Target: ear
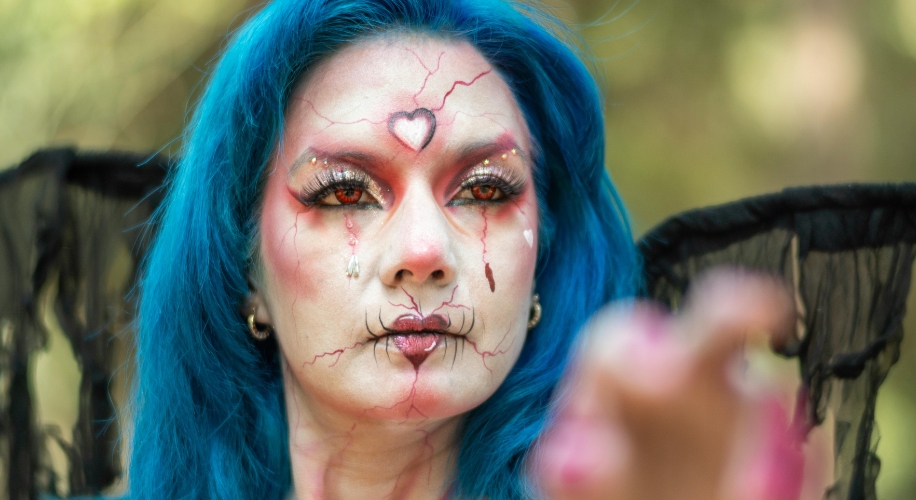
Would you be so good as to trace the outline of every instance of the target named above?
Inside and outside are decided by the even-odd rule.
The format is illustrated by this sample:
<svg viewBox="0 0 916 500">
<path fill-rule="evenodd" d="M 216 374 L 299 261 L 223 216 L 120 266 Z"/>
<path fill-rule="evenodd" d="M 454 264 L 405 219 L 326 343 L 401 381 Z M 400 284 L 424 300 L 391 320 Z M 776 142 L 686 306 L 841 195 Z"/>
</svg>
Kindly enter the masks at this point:
<svg viewBox="0 0 916 500">
<path fill-rule="evenodd" d="M 264 296 L 253 283 L 249 282 L 249 292 L 247 296 L 243 310 L 243 314 L 245 318 L 254 313 L 256 323 L 271 326 L 273 326 L 271 315 Z"/>
</svg>

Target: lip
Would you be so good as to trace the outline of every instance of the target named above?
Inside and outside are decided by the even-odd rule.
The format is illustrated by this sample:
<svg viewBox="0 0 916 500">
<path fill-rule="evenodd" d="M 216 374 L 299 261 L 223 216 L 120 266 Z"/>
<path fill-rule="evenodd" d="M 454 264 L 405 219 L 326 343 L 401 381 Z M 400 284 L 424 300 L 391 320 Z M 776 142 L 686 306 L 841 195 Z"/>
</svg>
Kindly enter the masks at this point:
<svg viewBox="0 0 916 500">
<path fill-rule="evenodd" d="M 392 323 L 386 330 L 391 334 L 430 333 L 447 334 L 447 330 L 450 325 L 450 320 L 445 316 L 439 314 L 435 314 L 423 317 L 411 314 L 404 314 L 395 319 Z"/>
<path fill-rule="evenodd" d="M 438 346 L 442 334 L 429 332 L 421 332 L 417 333 L 409 333 L 405 334 L 401 333 L 390 334 L 394 341 L 395 345 L 410 362 L 414 365 L 415 369 L 419 369 L 419 367 L 425 360 Z"/>
<path fill-rule="evenodd" d="M 384 337 L 388 346 L 388 339 L 392 339 L 395 346 L 417 369 L 440 344 L 447 345 L 447 337 L 460 338 L 464 337 L 467 333 L 462 331 L 449 331 L 452 325 L 450 317 L 440 314 L 433 314 L 426 316 L 408 313 L 400 316 L 387 325 L 382 320 L 380 315 L 379 320 L 382 324 L 383 332 L 377 335 L 369 330 L 370 335 L 377 341 Z M 469 330 L 473 327 L 473 317 Z M 464 327 L 464 321 L 462 321 L 462 330 Z"/>
<path fill-rule="evenodd" d="M 386 329 L 386 335 L 392 338 L 396 347 L 413 365 L 416 370 L 438 346 L 444 336 L 453 334 L 447 331 L 451 323 L 448 317 L 438 314 L 434 314 L 427 316 L 421 316 L 413 314 L 403 314 L 394 320 Z"/>
</svg>

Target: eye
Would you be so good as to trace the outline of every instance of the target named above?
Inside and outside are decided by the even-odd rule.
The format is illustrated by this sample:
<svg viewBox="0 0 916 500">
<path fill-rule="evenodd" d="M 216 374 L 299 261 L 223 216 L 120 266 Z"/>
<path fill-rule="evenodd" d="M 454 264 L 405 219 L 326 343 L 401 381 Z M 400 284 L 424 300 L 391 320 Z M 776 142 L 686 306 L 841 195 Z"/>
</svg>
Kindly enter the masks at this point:
<svg viewBox="0 0 916 500">
<path fill-rule="evenodd" d="M 357 204 L 363 197 L 364 192 L 361 187 L 351 186 L 343 186 L 335 188 L 333 193 L 328 195 L 322 200 L 319 201 L 326 205 L 334 205 L 338 204 L 343 205 L 348 205 Z"/>
<path fill-rule="evenodd" d="M 360 208 L 376 207 L 380 204 L 377 199 L 370 194 L 366 186 L 349 183 L 343 184 L 331 185 L 319 192 L 313 197 L 315 201 L 309 204 L 330 207 L 345 206 L 356 206 Z"/>
<path fill-rule="evenodd" d="M 342 204 L 350 204 L 357 203 L 362 196 L 363 192 L 361 188 L 355 187 L 346 187 L 344 188 L 339 188 L 335 190 L 335 198 Z"/>
<path fill-rule="evenodd" d="M 500 179 L 482 178 L 471 178 L 462 183 L 460 190 L 453 199 L 451 204 L 456 205 L 478 203 L 498 203 L 505 200 L 507 196 L 505 186 L 505 182 Z"/>
<path fill-rule="evenodd" d="M 498 200 L 504 197 L 505 195 L 499 188 L 493 185 L 482 184 L 473 186 L 469 189 L 472 195 L 476 200 L 487 201 Z"/>
<path fill-rule="evenodd" d="M 459 190 L 448 205 L 457 205 L 481 203 L 501 203 L 519 197 L 525 190 L 525 181 L 513 170 L 496 166 L 491 166 L 487 163 L 487 167 L 475 168 L 471 173 L 460 185 Z"/>
<path fill-rule="evenodd" d="M 310 185 L 302 188 L 299 195 L 300 202 L 309 207 L 315 206 L 330 208 L 346 206 L 361 209 L 382 207 L 377 198 L 369 193 L 378 192 L 377 185 L 368 175 L 361 171 L 329 169 L 319 173 Z"/>
</svg>

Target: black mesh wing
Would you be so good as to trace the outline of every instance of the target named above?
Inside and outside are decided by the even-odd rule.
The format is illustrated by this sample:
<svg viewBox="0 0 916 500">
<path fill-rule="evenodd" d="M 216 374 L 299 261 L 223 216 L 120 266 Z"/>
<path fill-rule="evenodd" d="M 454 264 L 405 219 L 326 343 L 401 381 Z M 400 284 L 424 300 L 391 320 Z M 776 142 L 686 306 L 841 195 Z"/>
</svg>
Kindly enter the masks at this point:
<svg viewBox="0 0 916 500">
<path fill-rule="evenodd" d="M 132 286 L 148 240 L 147 222 L 158 202 L 166 168 L 164 160 L 133 154 L 78 154 L 70 148 L 38 152 L 15 169 L 0 173 L 0 465 L 0 484 L 6 484 L 10 500 L 35 499 L 37 491 L 58 495 L 97 494 L 113 484 L 121 476 L 120 430 L 116 406 L 123 398 L 130 369 L 131 336 L 128 329 L 133 313 Z M 71 414 L 72 428 L 61 428 L 53 415 L 42 415 L 42 406 Z M 34 372 L 39 365 L 57 372 L 48 378 Z M 60 394 L 61 389 L 77 387 L 78 394 Z M 56 369 L 71 362 L 78 370 Z M 43 358 L 50 351 L 66 355 Z"/>
<path fill-rule="evenodd" d="M 916 248 L 916 184 L 902 184 L 830 186 L 788 189 L 780 193 L 741 200 L 721 206 L 690 211 L 671 218 L 647 234 L 638 242 L 646 267 L 646 295 L 676 309 L 695 276 L 714 265 L 737 265 L 781 275 L 793 287 L 798 316 L 796 335 L 780 354 L 798 359 L 807 398 L 807 418 L 810 425 L 823 423 L 828 406 L 835 419 L 835 484 L 825 497 L 831 499 L 875 499 L 875 483 L 880 463 L 871 446 L 877 390 L 899 356 L 903 320 Z"/>
</svg>

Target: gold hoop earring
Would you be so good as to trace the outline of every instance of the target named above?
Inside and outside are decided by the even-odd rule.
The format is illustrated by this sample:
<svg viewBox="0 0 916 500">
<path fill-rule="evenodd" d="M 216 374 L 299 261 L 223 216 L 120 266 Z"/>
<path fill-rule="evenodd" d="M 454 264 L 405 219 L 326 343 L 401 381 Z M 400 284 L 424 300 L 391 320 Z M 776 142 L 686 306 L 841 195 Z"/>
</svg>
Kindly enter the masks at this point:
<svg viewBox="0 0 916 500">
<path fill-rule="evenodd" d="M 541 305 L 539 301 L 539 294 L 535 293 L 532 297 L 531 309 L 527 326 L 529 330 L 537 326 L 541 319 L 542 315 L 542 309 Z"/>
<path fill-rule="evenodd" d="M 269 336 L 272 330 L 268 325 L 263 329 L 259 328 L 255 321 L 255 312 L 252 312 L 247 318 L 247 323 L 251 336 L 260 341 L 266 340 Z"/>
</svg>

